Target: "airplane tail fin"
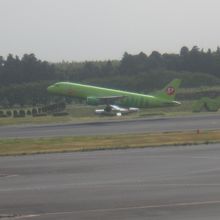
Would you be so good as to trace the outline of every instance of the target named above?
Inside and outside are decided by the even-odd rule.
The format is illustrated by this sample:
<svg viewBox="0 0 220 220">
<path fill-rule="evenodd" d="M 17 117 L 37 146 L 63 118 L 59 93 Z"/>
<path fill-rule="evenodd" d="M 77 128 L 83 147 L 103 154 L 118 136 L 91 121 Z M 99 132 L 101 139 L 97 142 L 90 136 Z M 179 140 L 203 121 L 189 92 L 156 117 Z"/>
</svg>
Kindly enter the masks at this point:
<svg viewBox="0 0 220 220">
<path fill-rule="evenodd" d="M 165 99 L 170 101 L 174 101 L 175 99 L 176 93 L 178 88 L 179 88 L 181 81 L 180 79 L 175 79 L 173 80 L 160 91 L 159 91 L 155 94 L 158 98 Z"/>
</svg>

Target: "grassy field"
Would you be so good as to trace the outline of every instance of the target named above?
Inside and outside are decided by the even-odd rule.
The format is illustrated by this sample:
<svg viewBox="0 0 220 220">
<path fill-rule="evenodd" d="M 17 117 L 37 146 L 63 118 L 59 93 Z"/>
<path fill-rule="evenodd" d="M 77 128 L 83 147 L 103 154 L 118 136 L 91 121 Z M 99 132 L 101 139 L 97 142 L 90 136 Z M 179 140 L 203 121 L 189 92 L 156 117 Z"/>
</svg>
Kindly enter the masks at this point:
<svg viewBox="0 0 220 220">
<path fill-rule="evenodd" d="M 120 117 L 112 116 L 106 117 L 108 116 L 98 116 L 94 114 L 94 110 L 98 107 L 76 104 L 78 105 L 68 105 L 66 111 L 70 114 L 67 116 L 63 116 L 55 117 L 50 115 L 41 117 L 37 117 L 27 116 L 23 118 L 16 118 L 10 117 L 4 118 L 0 118 L 0 126 L 6 125 L 27 124 L 39 124 L 56 123 L 75 122 L 94 121 L 110 119 L 118 120 L 119 119 L 124 119 L 153 116 L 153 115 L 166 116 L 189 114 L 193 113 L 192 112 L 192 101 L 184 101 L 181 105 L 173 107 L 160 108 L 156 108 L 142 109 L 138 113 L 134 113 Z"/>
<path fill-rule="evenodd" d="M 99 136 L 77 137 L 61 137 L 51 138 L 29 139 L 10 139 L 0 140 L 0 155 L 17 155 L 30 154 L 41 153 L 64 152 L 85 151 L 92 150 L 115 149 L 138 148 L 148 147 L 163 146 L 168 146 L 186 145 L 199 144 L 204 143 L 204 144 L 220 142 L 220 131 L 202 131 L 198 133 L 195 131 L 193 132 L 176 132 L 154 133 L 133 134 L 125 135 L 111 135 Z"/>
<path fill-rule="evenodd" d="M 34 117 L 28 116 L 24 118 L 15 118 L 11 117 L 5 118 L 0 118 L 0 125 L 28 124 L 53 123 L 71 122 L 90 121 L 106 119 L 110 118 L 117 120 L 117 117 L 101 117 L 94 114 L 95 109 L 100 107 L 95 106 L 91 106 L 79 104 L 71 104 L 73 105 L 68 105 L 66 110 L 69 114 L 69 116 L 65 116 L 53 117 L 54 116 Z M 202 94 L 202 97 L 208 95 L 212 94 L 212 97 L 215 93 L 216 97 L 218 97 L 220 93 L 220 86 L 214 86 L 210 87 L 186 88 L 181 88 L 178 90 L 177 101 L 185 96 L 189 98 L 183 98 L 191 101 L 181 101 L 182 105 L 171 107 L 155 108 L 143 109 L 138 113 L 136 113 L 121 117 L 120 120 L 130 118 L 145 117 L 155 115 L 166 115 L 170 116 L 175 115 L 192 114 L 194 99 L 199 95 L 197 94 Z M 6 109 L 2 109 L 0 110 L 6 111 Z"/>
</svg>

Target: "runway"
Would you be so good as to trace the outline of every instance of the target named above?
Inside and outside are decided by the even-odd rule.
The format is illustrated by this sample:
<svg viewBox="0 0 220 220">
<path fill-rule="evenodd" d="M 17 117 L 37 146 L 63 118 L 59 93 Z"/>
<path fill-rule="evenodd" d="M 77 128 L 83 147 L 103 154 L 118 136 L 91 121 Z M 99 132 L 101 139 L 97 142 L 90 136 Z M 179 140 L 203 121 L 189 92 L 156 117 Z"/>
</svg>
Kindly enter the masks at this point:
<svg viewBox="0 0 220 220">
<path fill-rule="evenodd" d="M 1 157 L 0 162 L 0 219 L 60 220 L 61 219 L 70 220 L 74 219 L 87 220 L 103 219 L 108 220 L 116 219 L 125 220 L 192 220 L 218 220 L 220 215 L 220 144 L 212 145 L 138 149 L 58 154 L 50 154 L 14 157 Z"/>
<path fill-rule="evenodd" d="M 112 120 L 96 122 L 80 123 L 54 124 L 38 125 L 0 126 L 0 138 L 17 138 L 40 137 L 47 137 L 70 136 L 77 136 L 98 135 L 119 134 L 153 132 L 178 131 L 183 131 L 199 129 L 203 130 L 214 129 L 220 129 L 220 114 L 205 114 L 203 115 L 192 115 L 188 116 L 168 117 L 157 117 L 143 118 L 128 120 Z"/>
</svg>

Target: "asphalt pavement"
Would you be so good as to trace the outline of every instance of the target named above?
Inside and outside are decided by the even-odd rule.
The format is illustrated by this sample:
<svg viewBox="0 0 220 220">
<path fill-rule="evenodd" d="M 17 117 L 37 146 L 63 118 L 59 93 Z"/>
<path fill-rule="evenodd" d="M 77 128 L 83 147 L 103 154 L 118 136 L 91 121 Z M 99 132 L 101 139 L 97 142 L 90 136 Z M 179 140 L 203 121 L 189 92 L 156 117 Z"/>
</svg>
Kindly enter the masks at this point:
<svg viewBox="0 0 220 220">
<path fill-rule="evenodd" d="M 138 149 L 70 153 L 4 157 L 0 157 L 0 219 L 64 220 L 94 220 L 101 219 L 110 220 L 114 219 L 127 220 L 198 220 L 219 220 L 220 212 L 220 144 L 208 145 L 169 147 Z"/>
<path fill-rule="evenodd" d="M 97 135 L 120 134 L 136 133 L 153 132 L 178 131 L 184 131 L 200 129 L 202 130 L 215 129 L 220 129 L 220 114 L 203 114 L 205 115 L 198 114 L 200 115 L 195 115 L 172 117 L 155 117 L 141 118 L 129 120 L 111 120 L 94 122 L 80 123 L 51 124 L 37 125 L 24 125 L 4 126 L 0 126 L 0 138 L 14 138 L 47 137 L 70 136 L 80 136 Z"/>
</svg>

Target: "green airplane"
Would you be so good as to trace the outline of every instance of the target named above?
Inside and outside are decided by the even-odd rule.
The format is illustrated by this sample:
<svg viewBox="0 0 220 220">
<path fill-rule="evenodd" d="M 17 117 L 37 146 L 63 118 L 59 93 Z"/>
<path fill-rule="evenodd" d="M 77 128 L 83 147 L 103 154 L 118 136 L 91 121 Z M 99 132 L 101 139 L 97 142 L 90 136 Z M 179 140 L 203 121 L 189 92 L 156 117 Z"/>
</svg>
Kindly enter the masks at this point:
<svg viewBox="0 0 220 220">
<path fill-rule="evenodd" d="M 108 114 L 113 113 L 119 116 L 131 112 L 135 112 L 139 111 L 139 108 L 149 108 L 156 107 L 171 106 L 181 104 L 180 102 L 175 101 L 175 97 L 177 89 L 180 85 L 181 81 L 180 79 L 174 79 L 163 89 L 153 94 L 148 95 L 144 94 L 137 93 L 106 88 L 94 86 L 75 83 L 67 82 L 58 82 L 52 85 L 47 88 L 48 92 L 53 94 L 60 95 L 75 97 L 86 100 L 87 105 L 105 105 L 105 109 L 99 109 L 95 110 L 95 114 Z"/>
</svg>

